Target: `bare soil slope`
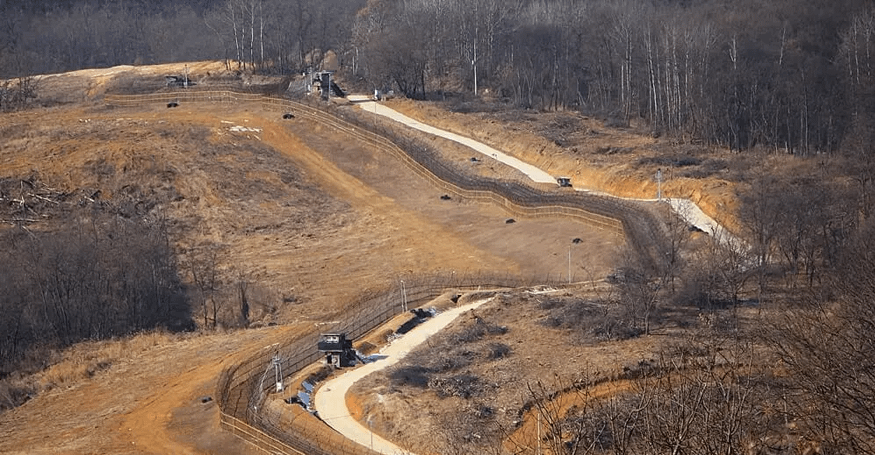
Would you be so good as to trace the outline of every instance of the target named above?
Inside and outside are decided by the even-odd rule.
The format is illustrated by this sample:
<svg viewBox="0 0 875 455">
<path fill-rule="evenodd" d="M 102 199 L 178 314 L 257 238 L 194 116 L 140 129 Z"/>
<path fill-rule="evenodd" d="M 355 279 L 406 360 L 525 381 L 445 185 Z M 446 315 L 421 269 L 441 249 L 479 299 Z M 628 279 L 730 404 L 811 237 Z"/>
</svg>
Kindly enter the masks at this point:
<svg viewBox="0 0 875 455">
<path fill-rule="evenodd" d="M 390 157 L 322 126 L 262 111 L 260 106 L 193 104 L 170 110 L 163 105 L 145 105 L 138 108 L 111 108 L 89 101 L 105 77 L 111 81 L 161 78 L 160 73 L 181 71 L 180 65 L 157 70 L 123 69 L 44 79 L 43 88 L 84 102 L 0 116 L 0 179 L 10 182 L 32 179 L 66 198 L 43 206 L 28 228 L 50 230 L 69 221 L 72 206 L 109 207 L 120 217 L 165 217 L 181 265 L 209 246 L 221 251 L 218 267 L 227 277 L 244 271 L 254 282 L 252 322 L 281 326 L 195 335 L 144 334 L 129 339 L 81 345 L 59 355 L 60 364 L 27 380 L 41 382 L 42 392 L 17 409 L 0 414 L 0 453 L 246 453 L 245 447 L 219 432 L 216 406 L 199 399 L 210 394 L 222 366 L 277 339 L 314 330 L 314 323 L 331 320 L 361 289 L 394 282 L 406 273 L 500 271 L 557 277 L 566 275 L 572 238 L 584 239 L 573 246 L 572 273 L 575 278 L 602 277 L 614 266 L 616 238 L 578 223 L 550 219 L 506 221 L 508 215 L 496 207 L 440 198 L 440 192 Z M 4 200 L 4 221 L 16 210 L 11 198 L 30 197 L 23 189 Z"/>
</svg>

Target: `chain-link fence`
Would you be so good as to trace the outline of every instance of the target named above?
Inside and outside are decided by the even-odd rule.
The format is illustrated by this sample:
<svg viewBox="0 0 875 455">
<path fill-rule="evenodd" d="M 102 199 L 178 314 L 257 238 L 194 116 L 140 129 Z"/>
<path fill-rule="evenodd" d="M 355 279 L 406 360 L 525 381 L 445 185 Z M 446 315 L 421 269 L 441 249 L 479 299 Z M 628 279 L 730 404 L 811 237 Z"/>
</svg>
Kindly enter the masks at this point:
<svg viewBox="0 0 875 455">
<path fill-rule="evenodd" d="M 260 103 L 264 109 L 286 112 L 320 122 L 346 134 L 368 142 L 405 163 L 410 169 L 439 188 L 460 198 L 493 203 L 519 217 L 561 217 L 575 219 L 584 223 L 625 237 L 634 250 L 657 267 L 666 250 L 665 231 L 654 215 L 642 205 L 611 197 L 575 192 L 544 191 L 522 182 L 482 178 L 461 173 L 447 165 L 429 145 L 383 124 L 366 120 L 362 114 L 354 112 L 334 113 L 299 102 L 231 91 L 183 90 L 145 95 L 105 95 L 105 103 L 120 106 L 140 106 L 155 103 L 209 102 L 214 103 Z M 278 358 L 282 372 L 289 377 L 321 358 L 316 344 L 319 336 L 315 331 L 284 343 L 265 348 L 242 362 L 228 367 L 220 375 L 217 386 L 217 398 L 223 428 L 242 438 L 260 451 L 273 454 L 342 455 L 372 455 L 376 453 L 345 438 L 304 410 L 293 406 L 277 408 L 274 401 L 265 399 L 274 385 L 272 379 L 266 382 L 267 368 Z M 356 339 L 401 313 L 403 303 L 412 308 L 440 295 L 449 289 L 459 290 L 521 287 L 536 283 L 514 276 L 448 274 L 405 277 L 403 298 L 401 286 L 364 292 L 349 308 L 349 315 L 330 328 L 330 332 L 344 332 L 351 339 Z M 539 280 L 537 284 L 560 285 Z"/>
</svg>

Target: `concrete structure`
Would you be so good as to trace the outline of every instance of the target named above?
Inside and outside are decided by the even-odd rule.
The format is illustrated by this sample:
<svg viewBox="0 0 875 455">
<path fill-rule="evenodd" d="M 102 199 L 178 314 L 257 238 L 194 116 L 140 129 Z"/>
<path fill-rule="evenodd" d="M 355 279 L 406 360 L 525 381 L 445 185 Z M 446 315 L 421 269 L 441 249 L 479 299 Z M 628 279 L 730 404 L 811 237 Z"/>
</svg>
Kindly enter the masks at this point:
<svg viewBox="0 0 875 455">
<path fill-rule="evenodd" d="M 328 334 L 323 334 L 317 345 L 319 351 L 325 353 L 326 363 L 331 366 L 337 368 L 348 367 L 354 364 L 356 357 L 351 340 L 346 340 L 346 334 L 340 333 L 330 333 Z"/>
</svg>

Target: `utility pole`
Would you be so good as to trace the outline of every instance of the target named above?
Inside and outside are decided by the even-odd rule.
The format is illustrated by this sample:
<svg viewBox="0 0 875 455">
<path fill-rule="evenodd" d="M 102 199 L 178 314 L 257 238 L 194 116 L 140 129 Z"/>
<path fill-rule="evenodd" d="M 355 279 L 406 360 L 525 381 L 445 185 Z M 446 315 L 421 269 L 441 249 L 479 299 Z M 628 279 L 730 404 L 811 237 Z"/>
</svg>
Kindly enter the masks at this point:
<svg viewBox="0 0 875 455">
<path fill-rule="evenodd" d="M 569 247 L 568 254 L 568 284 L 571 284 L 572 280 L 571 271 L 571 247 Z"/>
<path fill-rule="evenodd" d="M 657 196 L 658 201 L 661 201 L 662 197 L 661 188 L 662 177 L 662 173 L 661 168 L 657 170 L 657 172 L 656 177 L 658 185 L 658 189 Z"/>
<path fill-rule="evenodd" d="M 473 57 L 472 61 L 474 80 L 474 94 L 476 97 L 478 92 L 477 69 L 477 51 L 476 47 L 477 41 L 478 30 L 479 29 L 475 28 L 475 35 L 473 43 Z"/>
</svg>

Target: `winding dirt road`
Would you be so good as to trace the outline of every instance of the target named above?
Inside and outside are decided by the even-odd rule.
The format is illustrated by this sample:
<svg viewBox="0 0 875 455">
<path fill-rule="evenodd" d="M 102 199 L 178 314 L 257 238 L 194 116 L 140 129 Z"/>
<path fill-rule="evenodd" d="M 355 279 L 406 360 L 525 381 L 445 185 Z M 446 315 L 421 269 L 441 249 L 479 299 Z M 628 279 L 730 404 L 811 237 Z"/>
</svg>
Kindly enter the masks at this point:
<svg viewBox="0 0 875 455">
<path fill-rule="evenodd" d="M 489 300 L 483 300 L 445 312 L 428 321 L 380 351 L 380 359 L 374 362 L 347 372 L 328 382 L 318 389 L 314 397 L 314 406 L 322 419 L 330 426 L 349 439 L 380 453 L 414 455 L 373 433 L 350 414 L 345 397 L 348 391 L 357 381 L 374 372 L 390 367 L 405 357 L 409 351 L 426 340 L 430 336 L 447 326 L 460 314 L 480 306 Z M 472 139 L 424 124 L 363 96 L 352 95 L 348 98 L 362 110 L 386 117 L 414 129 L 451 140 L 466 146 L 488 158 L 494 159 L 515 168 L 537 183 L 556 183 L 556 179 L 545 171 Z M 694 203 L 688 199 L 667 198 L 660 200 L 635 200 L 645 202 L 665 202 L 688 223 L 714 236 L 719 242 L 738 244 L 739 240 L 708 216 Z"/>
<path fill-rule="evenodd" d="M 379 453 L 413 455 L 413 454 L 378 436 L 365 427 L 352 416 L 347 407 L 345 396 L 354 383 L 372 373 L 389 367 L 400 361 L 414 348 L 424 342 L 431 336 L 443 329 L 464 312 L 475 309 L 491 300 L 491 298 L 481 300 L 443 312 L 423 323 L 382 349 L 378 355 L 379 359 L 341 375 L 327 382 L 318 389 L 314 398 L 314 406 L 323 421 L 348 438 Z"/>
</svg>

